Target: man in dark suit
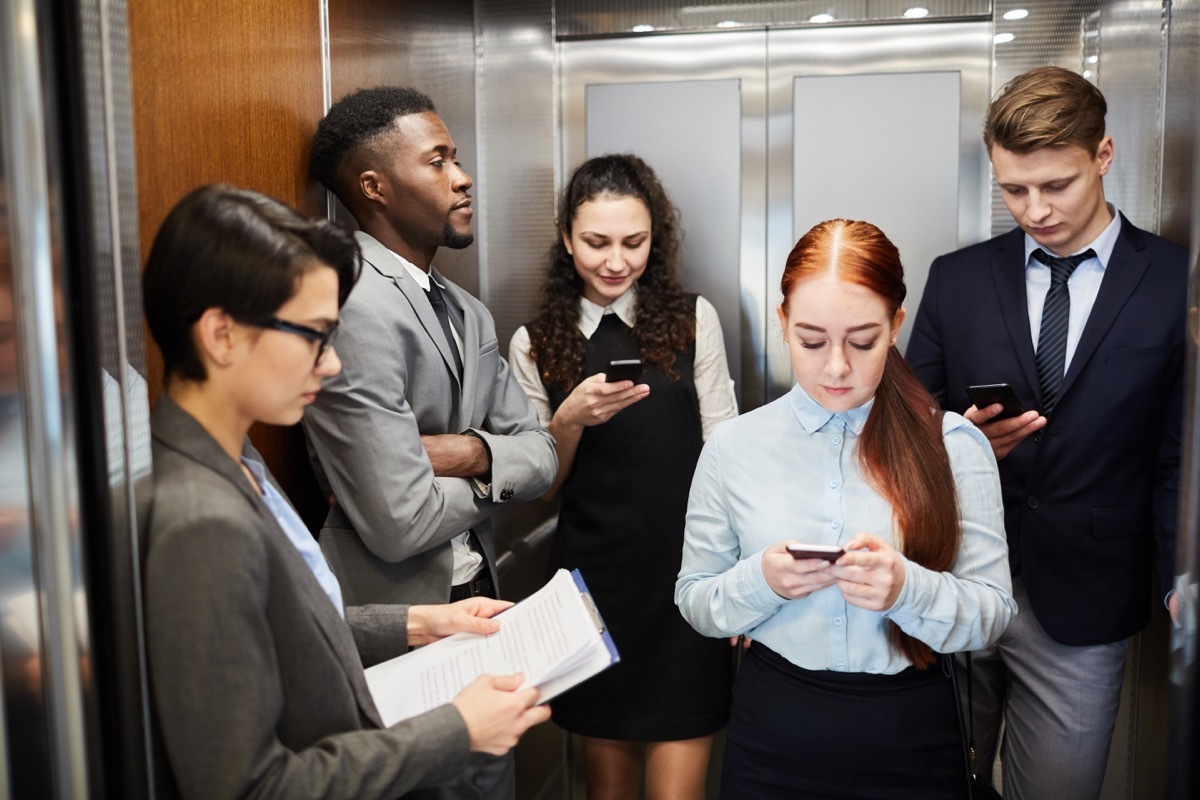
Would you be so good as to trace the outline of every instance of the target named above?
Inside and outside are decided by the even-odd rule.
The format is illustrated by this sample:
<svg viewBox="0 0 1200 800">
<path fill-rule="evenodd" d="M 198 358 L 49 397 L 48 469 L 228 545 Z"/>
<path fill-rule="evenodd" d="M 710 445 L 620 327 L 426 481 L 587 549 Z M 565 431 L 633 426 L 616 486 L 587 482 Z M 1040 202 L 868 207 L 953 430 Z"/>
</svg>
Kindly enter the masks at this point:
<svg viewBox="0 0 1200 800">
<path fill-rule="evenodd" d="M 431 263 L 440 247 L 464 248 L 472 243 L 471 179 L 459 164 L 453 140 L 428 97 L 413 89 L 382 87 L 358 91 L 334 103 L 313 139 L 312 174 L 333 191 L 355 218 L 364 261 L 362 276 L 342 309 L 338 347 L 344 370 L 329 380 L 303 420 L 310 447 L 318 462 L 318 478 L 336 499 L 320 535 L 321 548 L 341 584 L 347 605 L 441 603 L 479 595 L 497 597 L 490 517 L 503 501 L 538 498 L 549 486 L 558 468 L 554 443 L 499 351 L 494 321 L 481 302 L 440 274 Z M 513 797 L 512 759 L 483 757 L 478 769 L 464 772 L 446 797 Z"/>
<path fill-rule="evenodd" d="M 1179 471 L 1187 268 L 1185 249 L 1137 228 L 1106 201 L 1102 180 L 1113 162 L 1114 144 L 1103 128 L 1107 105 L 1100 91 L 1074 72 L 1043 66 L 1013 79 L 989 106 L 983 135 L 1003 198 L 1019 229 L 934 260 L 906 356 L 916 373 L 946 409 L 960 410 L 988 436 L 999 463 L 1018 615 L 999 642 L 973 658 L 975 740 L 980 754 L 979 771 L 989 775 L 1001 719 L 1007 724 L 1002 750 L 1004 792 L 1007 798 L 1095 798 L 1100 791 L 1120 698 L 1127 638 L 1148 624 L 1155 563 L 1162 591 L 1171 587 Z M 1010 383 L 1027 411 L 1001 420 L 999 403 L 976 409 L 968 395 L 969 384 Z"/>
</svg>

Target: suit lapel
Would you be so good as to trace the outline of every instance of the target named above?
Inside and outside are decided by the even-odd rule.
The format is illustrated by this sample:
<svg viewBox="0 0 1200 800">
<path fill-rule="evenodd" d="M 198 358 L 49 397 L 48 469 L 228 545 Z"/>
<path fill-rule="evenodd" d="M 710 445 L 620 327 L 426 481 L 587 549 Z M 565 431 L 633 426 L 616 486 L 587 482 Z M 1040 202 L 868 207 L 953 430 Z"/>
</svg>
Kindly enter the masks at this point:
<svg viewBox="0 0 1200 800">
<path fill-rule="evenodd" d="M 1001 307 L 1003 319 L 1013 345 L 1014 351 L 1027 383 L 1032 389 L 1037 397 L 1040 407 L 1042 403 L 1040 383 L 1038 379 L 1029 319 L 1024 256 L 1024 233 L 1018 228 L 1000 240 L 1000 248 L 992 257 L 992 273 Z"/>
<path fill-rule="evenodd" d="M 1063 381 L 1060 392 L 1060 399 L 1065 396 L 1081 372 L 1085 368 L 1126 303 L 1142 279 L 1149 266 L 1149 260 L 1144 253 L 1145 243 L 1141 234 L 1122 214 L 1120 232 L 1106 268 L 1098 293 Z"/>
<path fill-rule="evenodd" d="M 440 285 L 445 286 L 444 295 L 449 298 L 452 314 L 459 314 L 462 325 L 463 350 L 462 354 L 463 368 L 463 376 L 460 401 L 460 418 L 458 427 L 463 428 L 470 426 L 474 418 L 474 406 L 475 390 L 478 380 L 478 358 L 474 355 L 480 352 L 480 331 L 478 319 L 474 315 L 465 313 L 468 304 L 463 296 L 464 292 L 460 287 L 444 279 L 435 269 L 430 272 L 436 277 Z"/>
<path fill-rule="evenodd" d="M 411 308 L 415 317 L 423 327 L 430 341 L 440 354 L 451 380 L 458 386 L 457 368 L 440 324 L 425 292 L 410 276 L 397 256 L 369 235 L 359 231 L 356 236 L 362 248 L 364 261 L 382 275 L 392 280 Z"/>
</svg>

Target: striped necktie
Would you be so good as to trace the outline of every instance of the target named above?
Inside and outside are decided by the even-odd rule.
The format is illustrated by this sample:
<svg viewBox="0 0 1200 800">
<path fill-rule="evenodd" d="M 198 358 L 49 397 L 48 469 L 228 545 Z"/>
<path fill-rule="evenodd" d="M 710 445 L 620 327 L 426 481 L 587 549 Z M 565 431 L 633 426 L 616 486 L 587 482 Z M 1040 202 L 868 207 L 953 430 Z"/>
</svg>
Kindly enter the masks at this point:
<svg viewBox="0 0 1200 800">
<path fill-rule="evenodd" d="M 1068 280 L 1078 265 L 1096 255 L 1092 249 L 1076 255 L 1064 258 L 1053 256 L 1039 248 L 1033 251 L 1032 257 L 1051 269 L 1051 284 L 1045 298 L 1041 320 L 1036 357 L 1036 367 L 1042 392 L 1043 404 L 1042 415 L 1049 415 L 1057 403 L 1062 380 L 1064 376 L 1070 305 Z"/>
</svg>

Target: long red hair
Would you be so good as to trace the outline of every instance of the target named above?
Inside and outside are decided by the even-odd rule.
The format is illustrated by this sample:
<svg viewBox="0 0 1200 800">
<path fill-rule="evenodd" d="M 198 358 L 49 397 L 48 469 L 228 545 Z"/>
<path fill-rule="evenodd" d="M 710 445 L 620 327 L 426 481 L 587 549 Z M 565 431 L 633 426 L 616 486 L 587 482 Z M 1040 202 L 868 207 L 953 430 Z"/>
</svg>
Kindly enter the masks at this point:
<svg viewBox="0 0 1200 800">
<path fill-rule="evenodd" d="M 962 537 L 954 479 L 942 436 L 941 415 L 935 400 L 921 384 L 894 346 L 890 347 L 873 406 L 858 443 L 857 456 L 869 481 L 891 505 L 900 540 L 898 549 L 910 560 L 933 571 L 947 571 L 954 562 Z M 822 222 L 806 233 L 789 254 L 781 281 L 785 315 L 793 290 L 806 279 L 833 272 L 842 280 L 864 286 L 883 299 L 893 319 L 907 294 L 899 251 L 878 227 L 866 222 L 836 219 Z M 895 623 L 888 621 L 889 644 L 921 670 L 936 662 L 931 647 L 903 632 Z"/>
</svg>

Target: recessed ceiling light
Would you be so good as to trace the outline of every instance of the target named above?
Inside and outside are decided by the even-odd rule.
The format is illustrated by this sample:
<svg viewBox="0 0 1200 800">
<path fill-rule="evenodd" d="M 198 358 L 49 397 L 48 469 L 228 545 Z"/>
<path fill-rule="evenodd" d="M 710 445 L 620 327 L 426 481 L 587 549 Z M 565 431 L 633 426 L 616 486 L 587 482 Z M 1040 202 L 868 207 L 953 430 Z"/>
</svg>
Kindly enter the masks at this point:
<svg viewBox="0 0 1200 800">
<path fill-rule="evenodd" d="M 1018 8 L 1016 9 L 1011 9 L 1003 14 L 1003 19 L 1013 21 L 1024 19 L 1029 15 L 1028 9 Z"/>
<path fill-rule="evenodd" d="M 736 27 L 740 24 L 736 21 L 730 20 L 725 20 L 717 23 L 715 27 L 722 28 L 727 28 Z"/>
<path fill-rule="evenodd" d="M 810 18 L 809 22 L 814 23 L 828 23 L 833 21 L 834 17 L 830 14 L 826 13 L 816 14 Z"/>
<path fill-rule="evenodd" d="M 1082 72 L 1082 76 L 1086 79 L 1088 79 L 1092 78 L 1093 74 L 1091 70 L 1086 70 Z"/>
<path fill-rule="evenodd" d="M 1009 32 L 997 33 L 993 38 L 994 44 L 1003 44 L 1011 42 L 1015 39 L 1015 35 Z"/>
<path fill-rule="evenodd" d="M 1085 62 L 1089 64 L 1094 64 L 1098 63 L 1099 59 L 1098 55 L 1093 54 L 1086 57 Z"/>
<path fill-rule="evenodd" d="M 646 24 L 638 24 L 640 25 L 635 25 L 632 29 L 633 32 L 643 33 L 644 32 L 650 32 L 655 30 L 654 26 Z"/>
<path fill-rule="evenodd" d="M 917 19 L 926 17 L 929 13 L 928 9 L 923 7 L 912 7 L 905 10 L 903 16 L 906 18 Z"/>
</svg>

